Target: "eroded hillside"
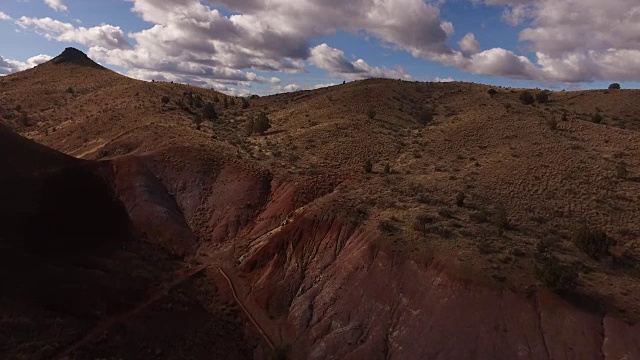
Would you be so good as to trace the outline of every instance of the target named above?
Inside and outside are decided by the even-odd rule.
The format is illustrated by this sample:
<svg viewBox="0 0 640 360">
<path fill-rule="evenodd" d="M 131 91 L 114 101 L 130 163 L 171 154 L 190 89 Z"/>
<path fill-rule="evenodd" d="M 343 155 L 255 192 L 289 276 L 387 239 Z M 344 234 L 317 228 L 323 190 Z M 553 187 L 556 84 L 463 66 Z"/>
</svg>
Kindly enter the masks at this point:
<svg viewBox="0 0 640 360">
<path fill-rule="evenodd" d="M 333 87 L 245 100 L 181 84 L 141 82 L 95 66 L 76 52 L 65 52 L 55 61 L 0 79 L 0 121 L 16 132 L 59 151 L 111 168 L 108 183 L 142 240 L 193 263 L 223 267 L 230 275 L 243 301 L 271 339 L 294 358 L 432 358 L 618 359 L 640 357 L 640 329 L 633 325 L 640 318 L 639 211 L 640 134 L 635 91 L 551 92 L 549 102 L 524 106 L 518 98 L 523 90 L 495 88 L 496 95 L 488 94 L 489 86 L 464 83 L 419 83 L 372 79 Z M 609 249 L 591 257 L 576 246 L 576 231 L 581 225 L 606 232 Z M 272 125 L 264 135 L 248 134 L 247 124 L 261 113 L 266 113 Z M 223 287 L 219 274 L 210 268 L 201 282 Z M 217 117 L 211 121 L 203 109 L 213 104 Z M 601 123 L 591 121 L 594 113 L 604 114 Z"/>
</svg>

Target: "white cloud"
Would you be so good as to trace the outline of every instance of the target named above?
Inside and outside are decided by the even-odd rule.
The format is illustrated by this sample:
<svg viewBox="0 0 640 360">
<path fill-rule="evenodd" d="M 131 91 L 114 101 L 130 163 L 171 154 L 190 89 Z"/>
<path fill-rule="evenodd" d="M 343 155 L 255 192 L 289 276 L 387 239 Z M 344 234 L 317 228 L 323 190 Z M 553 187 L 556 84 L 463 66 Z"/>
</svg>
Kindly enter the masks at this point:
<svg viewBox="0 0 640 360">
<path fill-rule="evenodd" d="M 88 46 L 97 46 L 112 49 L 121 49 L 132 48 L 122 30 L 118 27 L 105 24 L 91 28 L 79 27 L 75 27 L 74 25 L 49 18 L 32 18 L 23 16 L 15 23 L 23 29 L 32 29 L 49 39 L 67 42 L 73 42 Z"/>
<path fill-rule="evenodd" d="M 5 20 L 12 20 L 12 18 L 8 15 L 5 13 L 1 11 L 0 12 L 0 21 Z"/>
<path fill-rule="evenodd" d="M 9 59 L 4 59 L 1 55 L 0 58 L 0 75 L 4 75 L 13 73 L 24 69 L 24 63 L 22 63 L 18 61 Z"/>
<path fill-rule="evenodd" d="M 640 3 L 636 0 L 611 0 L 605 1 L 591 0 L 484 0 L 486 5 L 504 6 L 504 20 L 511 25 L 522 25 L 525 21 L 529 24 L 519 34 L 520 41 L 525 42 L 536 55 L 538 71 L 526 73 L 529 78 L 545 81 L 574 82 L 587 82 L 597 80 L 640 80 L 640 68 L 637 58 L 640 51 Z"/>
<path fill-rule="evenodd" d="M 44 0 L 45 4 L 49 6 L 51 8 L 57 11 L 67 11 L 67 6 L 65 6 L 62 0 Z"/>
<path fill-rule="evenodd" d="M 0 56 L 0 75 L 5 75 L 24 70 L 28 69 L 43 63 L 52 59 L 52 57 L 48 55 L 40 54 L 30 58 L 25 62 L 20 61 L 16 60 L 6 59 Z"/>
<path fill-rule="evenodd" d="M 472 33 L 467 33 L 458 43 L 458 44 L 460 48 L 463 53 L 472 54 L 474 54 L 480 52 L 480 45 L 478 41 L 476 39 L 474 34 Z"/>
<path fill-rule="evenodd" d="M 78 27 L 48 18 L 39 19 L 24 17 L 16 21 L 19 26 L 37 31 L 50 39 L 74 42 L 89 46 L 89 55 L 108 65 L 116 65 L 139 77 L 158 76 L 205 84 L 248 86 L 255 83 L 279 83 L 279 79 L 264 78 L 259 72 L 304 73 L 309 63 L 329 72 L 333 76 L 351 80 L 369 77 L 411 78 L 404 69 L 373 66 L 361 59 L 354 61 L 346 57 L 343 51 L 324 44 L 313 47 L 314 41 L 341 31 L 377 41 L 385 48 L 406 51 L 415 57 L 452 66 L 471 73 L 550 82 L 578 82 L 598 80 L 640 80 L 637 52 L 640 48 L 640 2 L 634 0 L 470 0 L 489 6 L 495 6 L 502 10 L 504 22 L 524 27 L 518 37 L 528 58 L 503 47 L 482 50 L 473 32 L 466 34 L 453 49 L 449 45 L 455 32 L 454 24 L 441 18 L 440 7 L 444 0 L 298 0 L 294 2 L 290 0 L 130 0 L 134 12 L 149 24 L 148 28 L 126 36 L 120 28 L 105 24 L 91 28 Z"/>
<path fill-rule="evenodd" d="M 311 54 L 309 58 L 309 62 L 317 67 L 328 71 L 334 77 L 344 78 L 349 80 L 353 80 L 369 78 L 382 78 L 411 79 L 411 76 L 402 68 L 391 69 L 384 67 L 375 67 L 368 64 L 365 60 L 361 59 L 351 62 L 346 58 L 343 51 L 335 48 L 330 47 L 325 43 L 311 49 Z"/>
<path fill-rule="evenodd" d="M 39 54 L 28 59 L 26 63 L 29 67 L 33 67 L 39 65 L 48 61 L 52 59 L 54 57 L 44 54 Z"/>
<path fill-rule="evenodd" d="M 437 77 L 433 80 L 436 82 L 453 82 L 456 80 L 451 77 L 449 77 L 443 78 Z"/>
</svg>

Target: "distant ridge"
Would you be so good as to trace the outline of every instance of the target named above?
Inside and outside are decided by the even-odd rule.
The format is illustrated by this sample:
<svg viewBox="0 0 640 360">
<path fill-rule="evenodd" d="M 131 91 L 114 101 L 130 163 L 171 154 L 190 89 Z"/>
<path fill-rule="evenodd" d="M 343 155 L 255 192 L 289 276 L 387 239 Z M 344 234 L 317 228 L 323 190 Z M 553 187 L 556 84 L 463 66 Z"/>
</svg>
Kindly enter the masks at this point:
<svg viewBox="0 0 640 360">
<path fill-rule="evenodd" d="M 107 69 L 92 60 L 83 52 L 77 49 L 72 47 L 68 47 L 59 55 L 51 60 L 50 62 L 54 64 L 73 64 L 90 67 L 98 69 Z"/>
</svg>

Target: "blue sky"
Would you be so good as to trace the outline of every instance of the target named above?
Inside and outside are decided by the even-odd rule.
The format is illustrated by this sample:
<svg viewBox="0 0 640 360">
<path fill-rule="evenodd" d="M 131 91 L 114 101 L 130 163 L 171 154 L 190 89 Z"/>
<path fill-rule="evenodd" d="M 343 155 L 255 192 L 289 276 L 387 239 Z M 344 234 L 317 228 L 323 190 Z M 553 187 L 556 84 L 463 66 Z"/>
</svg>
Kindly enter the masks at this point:
<svg viewBox="0 0 640 360">
<path fill-rule="evenodd" d="M 378 0 L 338 1 L 301 0 L 294 6 L 288 6 L 286 0 L 271 0 L 269 8 L 264 6 L 266 0 L 221 1 L 110 0 L 96 1 L 74 0 L 4 0 L 0 7 L 0 74 L 20 70 L 44 61 L 47 57 L 31 58 L 37 55 L 55 56 L 68 46 L 79 48 L 107 67 L 130 76 L 149 80 L 154 78 L 187 82 L 239 94 L 281 92 L 370 77 L 386 77 L 425 81 L 445 80 L 468 81 L 504 86 L 561 89 L 603 88 L 615 80 L 627 88 L 637 88 L 640 80 L 639 43 L 622 29 L 626 21 L 637 23 L 640 19 L 620 13 L 620 26 L 599 27 L 588 23 L 591 18 L 618 16 L 611 8 L 626 12 L 640 11 L 634 0 L 613 0 L 584 9 L 584 0 Z M 554 10 L 572 13 L 570 19 L 548 14 Z M 469 40 L 465 46 L 459 42 L 464 38 Z"/>
</svg>

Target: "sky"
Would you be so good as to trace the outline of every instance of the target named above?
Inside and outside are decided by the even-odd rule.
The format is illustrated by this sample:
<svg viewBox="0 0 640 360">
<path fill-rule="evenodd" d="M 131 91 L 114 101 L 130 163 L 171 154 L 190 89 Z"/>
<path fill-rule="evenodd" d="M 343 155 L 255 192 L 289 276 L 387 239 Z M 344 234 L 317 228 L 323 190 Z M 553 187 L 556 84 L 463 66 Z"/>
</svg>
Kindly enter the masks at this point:
<svg viewBox="0 0 640 360">
<path fill-rule="evenodd" d="M 0 4 L 0 76 L 33 67 L 59 54 L 67 47 L 76 47 L 104 66 L 131 77 L 146 80 L 173 81 L 211 88 L 234 95 L 265 94 L 316 88 L 349 81 L 375 77 L 420 81 L 467 81 L 501 86 L 572 90 L 603 88 L 616 81 L 624 88 L 640 88 L 640 0 L 226 0 L 2 0 Z"/>
</svg>

